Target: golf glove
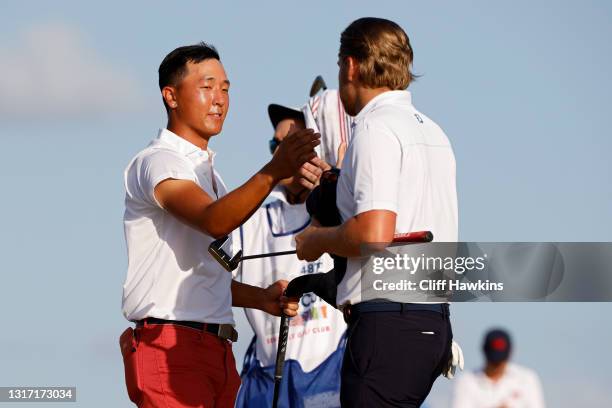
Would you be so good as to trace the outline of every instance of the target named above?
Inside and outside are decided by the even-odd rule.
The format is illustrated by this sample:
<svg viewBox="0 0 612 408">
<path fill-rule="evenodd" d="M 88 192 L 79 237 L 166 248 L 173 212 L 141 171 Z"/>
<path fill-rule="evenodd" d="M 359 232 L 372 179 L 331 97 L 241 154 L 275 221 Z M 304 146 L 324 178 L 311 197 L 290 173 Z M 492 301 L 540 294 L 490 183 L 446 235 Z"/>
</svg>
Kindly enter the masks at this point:
<svg viewBox="0 0 612 408">
<path fill-rule="evenodd" d="M 447 364 L 442 373 L 446 378 L 450 379 L 454 378 L 458 366 L 459 370 L 464 370 L 464 358 L 462 350 L 458 344 L 458 343 L 453 340 L 451 346 L 451 355 Z"/>
</svg>

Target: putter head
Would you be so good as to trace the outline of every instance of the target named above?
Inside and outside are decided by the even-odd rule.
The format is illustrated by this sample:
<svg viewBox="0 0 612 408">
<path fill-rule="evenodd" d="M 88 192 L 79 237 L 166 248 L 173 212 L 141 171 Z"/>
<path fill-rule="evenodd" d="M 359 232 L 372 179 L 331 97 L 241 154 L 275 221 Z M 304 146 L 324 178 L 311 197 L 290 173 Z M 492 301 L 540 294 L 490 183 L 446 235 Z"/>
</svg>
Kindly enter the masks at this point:
<svg viewBox="0 0 612 408">
<path fill-rule="evenodd" d="M 238 251 L 233 257 L 228 254 L 222 247 L 228 240 L 230 236 L 226 236 L 212 242 L 209 246 L 208 251 L 213 257 L 223 268 L 229 272 L 234 271 L 238 266 L 242 256 L 242 250 Z"/>
<path fill-rule="evenodd" d="M 317 94 L 320 90 L 326 90 L 327 88 L 326 84 L 324 80 L 321 75 L 318 75 L 314 80 L 310 90 L 309 96 L 312 97 Z"/>
</svg>

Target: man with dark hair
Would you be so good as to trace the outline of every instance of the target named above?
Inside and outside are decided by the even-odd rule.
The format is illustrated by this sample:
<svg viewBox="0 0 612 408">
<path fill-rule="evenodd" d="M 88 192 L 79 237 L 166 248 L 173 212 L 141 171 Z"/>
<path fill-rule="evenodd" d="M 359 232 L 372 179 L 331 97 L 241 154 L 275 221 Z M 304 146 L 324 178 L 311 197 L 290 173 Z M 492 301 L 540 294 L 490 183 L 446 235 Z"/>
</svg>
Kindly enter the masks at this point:
<svg viewBox="0 0 612 408">
<path fill-rule="evenodd" d="M 280 180 L 298 174 L 305 184 L 316 182 L 321 170 L 307 162 L 316 156 L 314 149 L 319 143 L 319 135 L 310 130 L 301 130 L 287 136 L 270 161 L 243 185 L 229 193 L 213 166 L 214 153 L 208 146 L 210 138 L 220 133 L 229 107 L 229 82 L 216 50 L 205 43 L 176 49 L 165 58 L 159 69 L 159 82 L 164 103 L 168 112 L 168 124 L 148 146 L 136 155 L 125 170 L 124 181 L 126 190 L 124 224 L 128 253 L 128 270 L 123 289 L 123 312 L 125 317 L 136 324 L 136 329 L 128 328 L 120 338 L 129 398 L 140 407 L 233 407 L 239 383 L 231 346 L 237 339 L 231 307 L 235 306 L 259 309 L 278 316 L 282 311 L 290 316 L 296 315 L 297 301 L 281 297 L 287 281 L 277 281 L 264 289 L 237 282 L 206 251 L 212 240 L 228 235 L 252 214 Z"/>
<path fill-rule="evenodd" d="M 533 370 L 510 362 L 510 358 L 512 351 L 512 342 L 509 333 L 502 329 L 494 329 L 487 332 L 484 338 L 482 349 L 486 362 L 484 368 L 466 373 L 458 378 L 454 388 L 453 408 L 544 408 L 545 404 L 538 376 Z"/>
<path fill-rule="evenodd" d="M 204 42 L 199 44 L 180 47 L 174 50 L 167 55 L 162 62 L 158 70 L 158 80 L 160 91 L 167 86 L 177 86 L 180 82 L 182 78 L 187 72 L 188 68 L 187 66 L 188 62 L 194 63 L 198 63 L 208 59 L 214 59 L 220 61 L 220 57 L 215 47 Z M 166 102 L 165 98 L 161 98 L 168 113 L 170 113 L 170 108 Z"/>
<path fill-rule="evenodd" d="M 398 303 L 385 298 L 368 298 L 369 291 L 362 292 L 362 270 L 363 248 L 375 243 L 377 247 L 389 245 L 396 233 L 429 230 L 437 241 L 457 242 L 457 204 L 455 180 L 455 159 L 450 143 L 440 127 L 413 107 L 410 93 L 405 89 L 413 79 L 411 68 L 413 53 L 407 34 L 396 24 L 388 20 L 376 18 L 362 18 L 351 23 L 341 35 L 339 58 L 339 92 L 345 111 L 354 117 L 353 137 L 347 149 L 338 182 L 336 202 L 343 223 L 336 227 L 323 227 L 313 224 L 296 237 L 298 257 L 308 260 L 315 259 L 325 252 L 347 258 L 346 272 L 338 287 L 336 303 L 346 313 L 349 335 L 342 370 L 341 401 L 343 407 L 419 407 L 427 396 L 435 380 L 448 364 L 451 354 L 452 335 L 448 303 Z"/>
</svg>

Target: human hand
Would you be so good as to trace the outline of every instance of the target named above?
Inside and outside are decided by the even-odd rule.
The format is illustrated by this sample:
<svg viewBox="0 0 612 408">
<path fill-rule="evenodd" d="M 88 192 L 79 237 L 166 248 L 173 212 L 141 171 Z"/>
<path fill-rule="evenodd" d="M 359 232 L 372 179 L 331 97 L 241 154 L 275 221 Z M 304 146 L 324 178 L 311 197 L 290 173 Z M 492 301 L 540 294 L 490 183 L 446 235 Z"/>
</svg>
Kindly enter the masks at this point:
<svg viewBox="0 0 612 408">
<path fill-rule="evenodd" d="M 285 290 L 289 282 L 285 280 L 279 280 L 264 289 L 264 301 L 261 310 L 262 310 L 272 315 L 277 316 L 284 314 L 289 317 L 296 316 L 299 305 L 299 298 L 289 298 L 284 295 Z"/>
<path fill-rule="evenodd" d="M 303 187 L 311 191 L 319 184 L 322 173 L 328 170 L 332 167 L 326 162 L 317 156 L 307 162 L 303 164 L 299 171 L 298 175 L 299 179 L 299 184 Z"/>
<path fill-rule="evenodd" d="M 311 129 L 302 129 L 294 132 L 285 137 L 276 150 L 272 159 L 267 165 L 273 177 L 278 181 L 298 174 L 303 164 L 316 157 L 315 147 L 320 144 L 320 134 L 316 133 Z"/>
</svg>

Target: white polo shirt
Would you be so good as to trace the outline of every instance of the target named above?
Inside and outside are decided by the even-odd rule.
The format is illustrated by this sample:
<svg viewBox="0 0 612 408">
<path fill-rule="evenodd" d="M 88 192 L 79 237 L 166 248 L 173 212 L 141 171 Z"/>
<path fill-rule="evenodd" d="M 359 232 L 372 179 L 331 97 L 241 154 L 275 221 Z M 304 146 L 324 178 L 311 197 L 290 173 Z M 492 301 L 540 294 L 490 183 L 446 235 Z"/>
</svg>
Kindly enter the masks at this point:
<svg viewBox="0 0 612 408">
<path fill-rule="evenodd" d="M 428 230 L 433 232 L 435 241 L 456 242 L 458 238 L 458 218 L 454 153 L 448 139 L 439 126 L 426 116 L 415 109 L 411 102 L 411 94 L 407 91 L 387 91 L 372 99 L 355 118 L 352 139 L 347 149 L 337 187 L 337 204 L 343 222 L 358 214 L 372 210 L 388 210 L 397 213 L 396 233 L 401 233 Z M 355 304 L 368 299 L 361 299 L 361 287 L 360 258 L 348 258 L 346 274 L 338 287 L 337 301 L 340 306 L 347 302 Z"/>
<path fill-rule="evenodd" d="M 134 157 L 125 170 L 124 179 L 126 192 L 125 201 L 124 228 L 128 254 L 128 272 L 123 288 L 123 314 L 130 321 L 151 317 L 172 320 L 182 320 L 212 323 L 234 323 L 231 308 L 231 274 L 224 270 L 208 253 L 208 247 L 213 238 L 184 224 L 161 207 L 154 196 L 154 187 L 167 178 L 190 180 L 195 182 L 208 194 L 215 199 L 227 193 L 226 187 L 213 167 L 214 152 L 203 150 L 166 129 L 161 129 L 158 137 L 151 142 L 149 146 Z"/>
<path fill-rule="evenodd" d="M 499 407 L 512 408 L 544 408 L 545 404 L 539 379 L 537 375 L 533 370 L 514 364 L 508 364 L 503 375 L 498 381 L 494 382 L 481 370 L 474 372 L 467 372 L 456 379 L 452 407 L 457 408 L 495 408 Z"/>
</svg>

